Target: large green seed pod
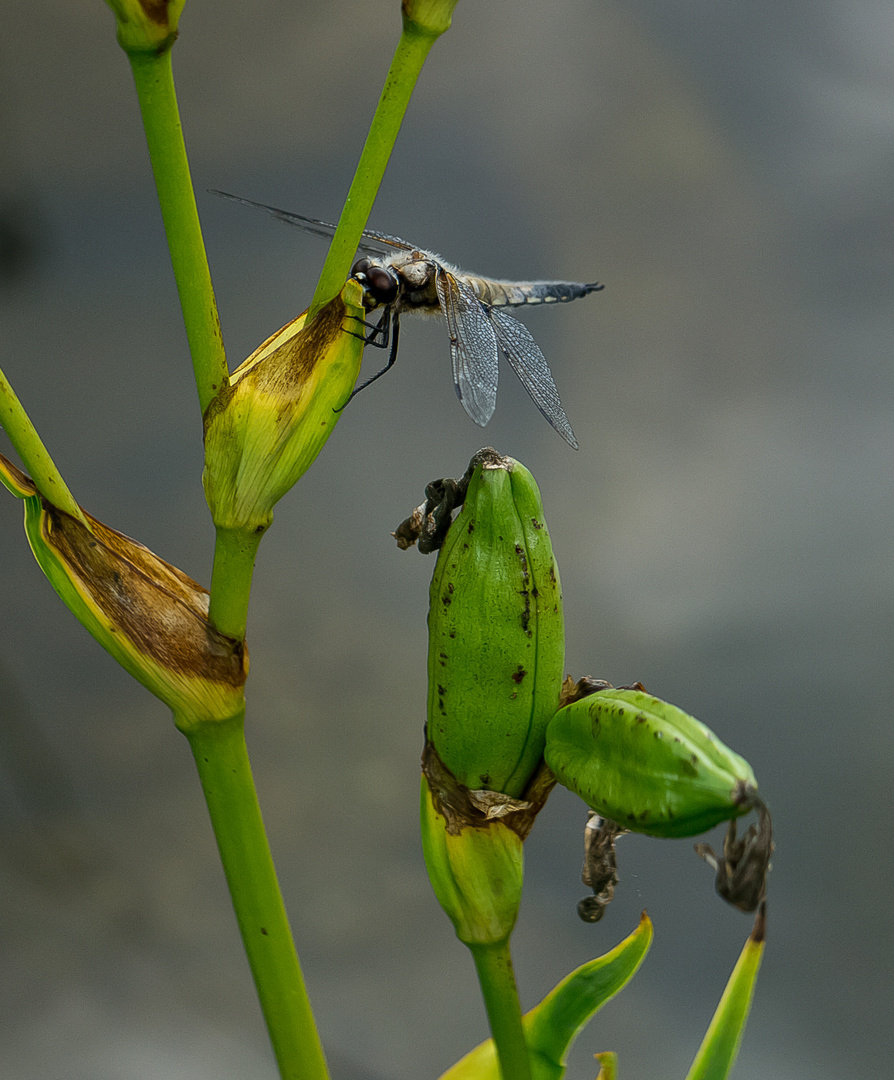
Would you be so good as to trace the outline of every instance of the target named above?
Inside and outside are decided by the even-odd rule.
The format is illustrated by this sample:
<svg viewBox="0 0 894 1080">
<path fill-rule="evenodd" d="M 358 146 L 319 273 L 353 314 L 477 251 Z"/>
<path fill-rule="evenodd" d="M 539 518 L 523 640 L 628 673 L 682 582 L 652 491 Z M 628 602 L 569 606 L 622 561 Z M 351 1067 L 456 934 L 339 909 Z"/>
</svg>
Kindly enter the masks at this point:
<svg viewBox="0 0 894 1080">
<path fill-rule="evenodd" d="M 673 706 L 640 690 L 603 689 L 558 711 L 547 729 L 545 759 L 561 783 L 581 797 L 591 808 L 629 830 L 662 837 L 691 837 L 747 812 L 752 806 L 757 784 L 750 765 L 716 738 L 704 724 Z"/>
<path fill-rule="evenodd" d="M 452 523 L 438 557 L 430 591 L 429 648 L 428 737 L 444 765 L 469 789 L 488 789 L 519 798 L 542 757 L 546 726 L 558 707 L 564 659 L 564 630 L 559 576 L 545 522 L 538 488 L 530 472 L 515 460 L 484 451 L 469 483 L 462 512 Z"/>
</svg>

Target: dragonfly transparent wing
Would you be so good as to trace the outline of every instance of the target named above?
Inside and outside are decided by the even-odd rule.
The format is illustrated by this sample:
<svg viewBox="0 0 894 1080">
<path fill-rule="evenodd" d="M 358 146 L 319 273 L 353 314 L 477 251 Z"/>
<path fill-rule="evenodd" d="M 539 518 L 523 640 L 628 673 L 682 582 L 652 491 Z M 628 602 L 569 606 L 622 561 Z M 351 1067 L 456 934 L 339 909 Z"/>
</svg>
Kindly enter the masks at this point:
<svg viewBox="0 0 894 1080">
<path fill-rule="evenodd" d="M 436 275 L 436 290 L 449 331 L 454 380 L 457 393 L 466 412 L 480 426 L 486 425 L 495 411 L 498 380 L 498 358 L 497 339 L 486 309 L 478 299 L 471 287 L 439 266 Z"/>
<path fill-rule="evenodd" d="M 262 210 L 281 221 L 299 228 L 308 233 L 330 239 L 336 231 L 336 225 L 290 212 L 214 189 L 209 189 L 209 193 L 254 208 Z M 391 253 L 396 249 L 412 251 L 414 247 L 400 238 L 368 229 L 361 234 L 369 242 L 359 244 L 359 249 L 376 253 L 381 252 Z"/>
<path fill-rule="evenodd" d="M 544 417 L 572 448 L 578 449 L 578 445 L 562 405 L 558 391 L 545 357 L 531 334 L 525 325 L 502 310 L 490 307 L 487 311 L 499 345 L 517 376 Z"/>
</svg>

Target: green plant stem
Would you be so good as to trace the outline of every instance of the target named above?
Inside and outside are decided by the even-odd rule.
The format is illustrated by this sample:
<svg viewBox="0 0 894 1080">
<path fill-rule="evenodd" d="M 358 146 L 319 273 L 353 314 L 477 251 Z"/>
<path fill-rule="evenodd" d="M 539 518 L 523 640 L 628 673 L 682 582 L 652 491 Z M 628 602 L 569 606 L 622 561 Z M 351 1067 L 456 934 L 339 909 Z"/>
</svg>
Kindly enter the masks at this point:
<svg viewBox="0 0 894 1080">
<path fill-rule="evenodd" d="M 374 202 L 418 76 L 437 35 L 405 26 L 395 52 L 341 216 L 318 282 L 309 310 L 308 319 L 312 318 L 322 306 L 339 292 L 348 276 L 361 236 Z"/>
<path fill-rule="evenodd" d="M 170 49 L 159 52 L 129 52 L 128 57 L 132 69 L 188 340 L 200 404 L 203 413 L 213 397 L 229 377 L 215 299 L 191 179 L 174 86 Z"/>
<path fill-rule="evenodd" d="M 86 525 L 86 520 L 83 512 L 75 500 L 45 447 L 25 410 L 1 369 L 0 372 L 0 423 L 41 494 L 55 506 Z"/>
<path fill-rule="evenodd" d="M 421 68 L 439 32 L 422 30 L 413 24 L 405 23 L 352 183 L 309 310 L 308 320 L 343 288 L 363 229 L 374 201 Z M 218 530 L 212 575 L 210 617 L 218 630 L 235 637 L 244 637 L 253 564 L 261 535 L 240 533 Z"/>
<path fill-rule="evenodd" d="M 264 533 L 246 530 L 233 530 L 218 528 L 216 535 L 209 615 L 211 622 L 223 633 L 240 640 L 245 637 L 249 600 L 255 559 L 259 545 Z"/>
<path fill-rule="evenodd" d="M 485 945 L 469 945 L 474 959 L 503 1080 L 531 1080 L 530 1061 L 524 1035 L 521 1010 L 517 992 L 508 939 L 501 943 Z"/>
<path fill-rule="evenodd" d="M 244 738 L 242 715 L 232 721 L 186 731 L 199 773 L 235 912 L 282 1080 L 328 1080 L 328 1072 L 279 887 L 257 799 Z"/>
</svg>

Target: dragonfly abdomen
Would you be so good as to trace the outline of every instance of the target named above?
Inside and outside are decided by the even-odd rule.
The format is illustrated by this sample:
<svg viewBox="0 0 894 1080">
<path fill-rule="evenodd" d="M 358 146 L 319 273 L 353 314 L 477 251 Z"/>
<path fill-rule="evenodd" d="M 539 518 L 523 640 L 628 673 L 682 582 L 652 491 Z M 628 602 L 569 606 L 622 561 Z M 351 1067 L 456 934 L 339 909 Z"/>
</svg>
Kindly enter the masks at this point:
<svg viewBox="0 0 894 1080">
<path fill-rule="evenodd" d="M 513 307 L 568 302 L 578 299 L 604 287 L 598 283 L 583 283 L 548 281 L 517 282 L 488 279 L 464 275 L 464 279 L 473 287 L 480 300 L 494 307 Z"/>
</svg>

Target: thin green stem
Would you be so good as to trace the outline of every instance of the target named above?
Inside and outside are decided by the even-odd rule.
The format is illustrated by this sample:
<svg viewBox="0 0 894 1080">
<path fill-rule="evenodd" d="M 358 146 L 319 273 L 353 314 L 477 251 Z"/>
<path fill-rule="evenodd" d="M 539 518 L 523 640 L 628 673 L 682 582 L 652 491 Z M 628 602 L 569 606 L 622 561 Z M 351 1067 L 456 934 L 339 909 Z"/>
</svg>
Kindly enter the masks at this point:
<svg viewBox="0 0 894 1080">
<path fill-rule="evenodd" d="M 0 423 L 41 494 L 56 507 L 86 524 L 83 512 L 75 500 L 45 447 L 25 410 L 1 369 L 0 371 Z"/>
<path fill-rule="evenodd" d="M 212 576 L 209 618 L 216 628 L 223 633 L 240 640 L 245 637 L 249 599 L 255 559 L 263 532 L 217 528 Z"/>
<path fill-rule="evenodd" d="M 132 52 L 128 54 L 132 69 L 188 339 L 202 412 L 229 376 L 215 299 L 196 205 L 174 87 L 170 49 L 159 52 Z"/>
<path fill-rule="evenodd" d="M 186 731 L 197 766 L 232 899 L 233 905 L 282 1080 L 328 1080 L 328 1071 L 287 918 L 256 795 L 243 733 L 243 717 L 229 722 Z"/>
<path fill-rule="evenodd" d="M 521 1009 L 516 986 L 508 939 L 501 943 L 486 945 L 469 945 L 474 959 L 503 1080 L 531 1080 L 530 1060 L 524 1037 Z"/>
<path fill-rule="evenodd" d="M 339 292 L 348 276 L 356 250 L 374 202 L 418 76 L 437 35 L 427 33 L 405 26 L 395 52 L 343 210 L 309 309 L 309 320 L 327 302 Z"/>
</svg>

